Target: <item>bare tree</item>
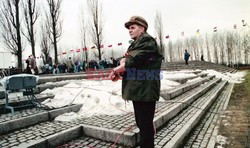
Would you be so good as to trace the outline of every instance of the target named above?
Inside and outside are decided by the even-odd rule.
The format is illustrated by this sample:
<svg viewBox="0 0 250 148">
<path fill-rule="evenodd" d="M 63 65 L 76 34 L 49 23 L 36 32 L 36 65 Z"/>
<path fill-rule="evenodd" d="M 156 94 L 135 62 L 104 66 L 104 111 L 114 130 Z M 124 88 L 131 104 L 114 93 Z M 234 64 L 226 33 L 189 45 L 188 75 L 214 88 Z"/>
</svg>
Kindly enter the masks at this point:
<svg viewBox="0 0 250 148">
<path fill-rule="evenodd" d="M 245 62 L 243 63 L 248 64 L 249 64 L 249 60 L 250 50 L 250 37 L 249 33 L 245 33 L 243 36 L 242 44 L 243 48 L 244 58 Z"/>
<path fill-rule="evenodd" d="M 156 35 L 158 43 L 159 49 L 160 49 L 160 53 L 163 55 L 165 55 L 163 40 L 163 24 L 161 14 L 158 10 L 156 13 L 155 20 L 155 27 Z"/>
<path fill-rule="evenodd" d="M 49 24 L 50 35 L 51 39 L 54 49 L 54 57 L 55 63 L 58 63 L 58 59 L 57 54 L 58 56 L 57 47 L 58 46 L 57 44 L 62 32 L 62 20 L 60 19 L 61 13 L 61 8 L 62 0 L 47 0 L 47 4 L 49 5 L 49 11 L 46 16 Z"/>
<path fill-rule="evenodd" d="M 204 38 L 203 37 L 199 35 L 198 38 L 198 49 L 199 47 L 198 53 L 202 54 L 198 56 L 201 57 L 203 55 L 204 57 Z"/>
<path fill-rule="evenodd" d="M 227 32 L 226 39 L 226 44 L 227 48 L 228 60 L 227 58 L 228 64 L 229 66 L 233 66 L 233 36 L 231 32 Z"/>
<path fill-rule="evenodd" d="M 87 35 L 86 37 L 87 33 L 87 29 L 85 19 L 83 10 L 85 9 L 80 9 L 82 10 L 81 12 L 80 19 L 80 23 L 81 37 L 81 42 L 85 56 L 86 61 L 88 64 L 88 56 L 87 41 Z"/>
<path fill-rule="evenodd" d="M 17 56 L 18 62 L 18 68 L 21 68 L 22 70 L 22 51 L 21 32 L 20 18 L 19 14 L 20 12 L 19 8 L 20 0 L 3 0 L 5 1 L 0 1 L 2 2 L 1 7 L 0 21 L 1 25 L 1 35 L 6 48 L 13 54 Z"/>
<path fill-rule="evenodd" d="M 96 46 L 98 50 L 98 54 L 99 60 L 100 62 L 102 59 L 101 45 L 104 37 L 103 32 L 103 28 L 102 11 L 102 6 L 99 2 L 99 0 L 88 0 L 88 7 L 90 15 L 90 34 L 92 41 Z"/>
<path fill-rule="evenodd" d="M 172 41 L 169 41 L 168 46 L 169 52 L 168 50 L 169 56 L 169 62 L 173 62 L 173 45 Z"/>
<path fill-rule="evenodd" d="M 198 43 L 197 38 L 193 37 L 191 37 L 190 40 L 190 48 L 191 46 L 190 51 L 191 49 L 190 53 L 192 56 L 191 55 L 192 60 L 197 60 L 199 56 L 198 49 Z"/>
<path fill-rule="evenodd" d="M 241 35 L 237 32 L 234 31 L 233 35 L 234 33 L 234 38 L 235 42 L 234 40 L 235 46 L 234 44 L 235 49 L 234 47 L 235 51 L 234 50 L 235 63 L 238 67 L 240 63 L 241 64 L 242 64 L 241 55 L 241 44 L 240 43 L 242 39 L 241 40 Z"/>
<path fill-rule="evenodd" d="M 218 43 L 220 50 L 220 54 L 219 52 L 220 58 L 220 60 L 222 64 L 225 64 L 225 56 L 226 56 L 224 51 L 225 49 L 225 42 L 226 44 L 225 39 L 225 34 L 219 34 L 218 37 Z"/>
<path fill-rule="evenodd" d="M 183 48 L 183 44 L 181 40 L 179 39 L 178 39 L 175 44 L 177 49 L 178 55 L 178 60 L 182 60 L 183 58 L 181 57 L 184 57 Z"/>
<path fill-rule="evenodd" d="M 209 45 L 211 45 L 209 43 L 208 34 L 206 34 L 205 41 L 206 39 L 206 43 L 207 57 L 208 61 L 212 62 L 211 61 L 211 53 L 210 49 L 211 49 Z"/>
<path fill-rule="evenodd" d="M 36 34 L 34 27 L 34 25 L 37 20 L 39 14 L 37 10 L 36 3 L 36 1 L 34 0 L 27 0 L 25 1 L 24 2 L 23 7 L 26 27 L 27 29 L 27 36 L 24 32 L 23 34 L 27 39 L 30 44 L 31 44 L 32 54 L 35 58 L 36 57 L 35 54 L 35 32 Z"/>
<path fill-rule="evenodd" d="M 215 63 L 219 64 L 217 63 L 219 63 L 218 54 L 218 37 L 216 32 L 212 37 L 212 42 L 211 42 L 213 46 L 214 52 L 214 59 Z"/>
<path fill-rule="evenodd" d="M 50 35 L 51 35 L 49 30 L 48 25 L 49 24 L 45 23 L 41 25 L 41 41 L 40 43 L 43 60 L 43 63 L 46 64 L 48 60 L 50 54 L 51 46 L 52 45 L 51 42 L 50 37 L 51 39 Z"/>
</svg>

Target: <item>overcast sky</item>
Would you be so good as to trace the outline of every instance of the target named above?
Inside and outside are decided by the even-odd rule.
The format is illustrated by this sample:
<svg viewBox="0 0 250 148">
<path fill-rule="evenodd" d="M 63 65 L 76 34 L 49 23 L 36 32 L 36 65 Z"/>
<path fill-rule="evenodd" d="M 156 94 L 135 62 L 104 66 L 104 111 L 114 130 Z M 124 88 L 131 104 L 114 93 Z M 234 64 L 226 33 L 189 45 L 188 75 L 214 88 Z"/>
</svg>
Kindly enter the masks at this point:
<svg viewBox="0 0 250 148">
<path fill-rule="evenodd" d="M 101 0 L 103 7 L 103 14 L 105 22 L 105 45 L 111 44 L 115 45 L 120 42 L 127 44 L 129 39 L 128 30 L 124 27 L 124 23 L 133 15 L 139 15 L 144 17 L 148 21 L 149 27 L 148 32 L 153 36 L 155 36 L 154 31 L 154 19 L 157 11 L 161 11 L 163 22 L 165 35 L 169 34 L 171 39 L 175 39 L 181 37 L 181 32 L 185 31 L 185 36 L 194 35 L 197 29 L 199 29 L 201 34 L 206 32 L 210 33 L 213 32 L 213 27 L 217 27 L 218 30 L 233 29 L 233 25 L 236 24 L 239 30 L 242 25 L 242 19 L 250 23 L 250 0 Z M 65 17 L 64 19 L 65 23 L 64 36 L 66 38 L 70 37 L 69 42 L 74 42 L 79 39 L 79 36 L 74 36 L 75 33 L 72 29 L 77 27 L 79 23 L 79 6 L 82 0 L 64 0 Z"/>
<path fill-rule="evenodd" d="M 206 32 L 211 34 L 213 31 L 213 26 L 223 30 L 226 29 L 233 29 L 233 25 L 236 24 L 239 30 L 242 26 L 241 20 L 243 19 L 250 24 L 250 0 L 101 0 L 103 7 L 103 13 L 105 34 L 104 46 L 111 44 L 116 47 L 118 43 L 122 42 L 125 48 L 127 47 L 129 39 L 128 30 L 124 27 L 124 23 L 133 15 L 139 15 L 145 18 L 149 25 L 148 33 L 155 37 L 154 30 L 154 19 L 157 11 L 161 12 L 164 26 L 164 35 L 170 35 L 170 39 L 174 40 L 181 37 L 181 32 L 185 31 L 185 37 L 187 36 L 194 35 L 197 29 L 199 29 L 201 34 Z M 88 15 L 86 8 L 86 0 L 64 0 L 62 9 L 63 17 L 63 35 L 60 41 L 59 46 L 73 49 L 78 48 L 81 46 L 79 30 L 80 16 L 80 10 L 85 10 L 85 14 Z"/>
</svg>

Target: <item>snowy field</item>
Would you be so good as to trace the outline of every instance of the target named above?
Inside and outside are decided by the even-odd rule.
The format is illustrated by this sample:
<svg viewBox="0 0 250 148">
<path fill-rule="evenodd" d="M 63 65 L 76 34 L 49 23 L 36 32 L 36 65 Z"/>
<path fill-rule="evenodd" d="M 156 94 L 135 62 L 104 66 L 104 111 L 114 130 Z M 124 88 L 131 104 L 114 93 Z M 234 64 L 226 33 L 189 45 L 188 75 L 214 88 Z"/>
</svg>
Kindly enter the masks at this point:
<svg viewBox="0 0 250 148">
<path fill-rule="evenodd" d="M 131 101 L 124 101 L 121 96 L 121 80 L 114 82 L 107 80 L 66 80 L 68 81 L 57 82 L 60 83 L 67 84 L 62 87 L 58 87 L 53 89 L 52 90 L 48 89 L 42 92 L 42 94 L 53 94 L 56 96 L 52 99 L 48 99 L 43 102 L 43 104 L 51 108 L 57 108 L 74 104 L 84 104 L 78 113 L 67 113 L 57 117 L 55 120 L 66 121 L 73 120 L 82 117 L 90 117 L 94 115 L 99 115 L 103 114 L 110 115 L 116 115 L 123 114 L 129 112 L 133 112 L 133 106 Z M 175 78 L 184 78 L 197 75 L 191 70 L 185 70 L 181 71 L 173 71 L 171 72 L 167 71 L 163 71 L 163 78 L 161 81 L 161 90 L 171 89 L 176 87 L 181 84 L 170 80 L 169 79 Z M 214 75 L 218 78 L 223 78 L 221 79 L 226 80 L 230 83 L 241 83 L 245 74 L 244 72 L 230 73 L 222 73 L 212 70 L 206 70 L 201 73 L 208 73 L 208 75 Z M 186 82 L 188 83 L 202 78 L 198 78 L 193 79 Z M 164 99 L 160 97 L 160 101 L 164 101 Z"/>
</svg>

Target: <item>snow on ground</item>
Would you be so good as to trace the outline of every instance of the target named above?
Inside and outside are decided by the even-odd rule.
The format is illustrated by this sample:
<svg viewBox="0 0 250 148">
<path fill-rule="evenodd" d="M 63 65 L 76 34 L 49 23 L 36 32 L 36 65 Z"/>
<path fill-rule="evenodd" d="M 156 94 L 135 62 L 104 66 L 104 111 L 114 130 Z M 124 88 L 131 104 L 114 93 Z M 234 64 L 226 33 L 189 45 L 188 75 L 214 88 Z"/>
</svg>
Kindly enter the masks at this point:
<svg viewBox="0 0 250 148">
<path fill-rule="evenodd" d="M 218 78 L 222 78 L 222 80 L 226 80 L 230 83 L 240 83 L 244 81 L 244 78 L 242 78 L 246 75 L 246 71 L 242 71 L 234 73 L 221 73 L 214 70 L 204 70 L 206 71 L 202 71 L 208 73 L 208 75 L 215 75 L 217 79 Z"/>
<path fill-rule="evenodd" d="M 163 79 L 171 79 L 169 80 L 174 79 L 183 78 L 195 76 L 197 75 L 195 74 L 190 71 L 183 71 L 185 72 L 181 71 L 173 71 L 175 72 L 167 71 L 163 71 Z"/>
<path fill-rule="evenodd" d="M 190 79 L 185 83 L 189 83 L 203 79 L 200 77 L 196 77 L 198 78 Z"/>
<path fill-rule="evenodd" d="M 57 108 L 70 105 L 71 104 L 84 104 L 78 113 L 67 113 L 59 116 L 54 120 L 67 121 L 74 120 L 83 117 L 91 117 L 91 116 L 104 114 L 109 115 L 113 115 L 124 114 L 128 112 L 133 112 L 133 106 L 131 101 L 127 102 L 124 101 L 121 96 L 121 80 L 116 82 L 112 82 L 109 80 L 69 80 L 67 85 L 65 85 L 62 87 L 57 87 L 51 90 L 47 89 L 41 94 L 51 93 L 56 96 L 52 99 L 48 99 L 43 102 L 46 106 L 53 108 Z M 165 89 L 169 89 L 177 87 L 180 83 L 169 80 L 169 78 L 184 78 L 192 76 L 195 76 L 195 74 L 189 71 L 173 71 L 175 72 L 163 71 L 163 78 L 161 81 L 161 90 Z M 234 74 L 226 73 L 223 74 L 219 72 L 212 70 L 201 71 L 209 74 L 207 75 L 214 75 L 219 78 L 222 78 L 223 80 L 227 80 L 232 83 L 238 83 L 243 81 L 242 77 L 246 74 L 243 72 L 238 72 Z M 189 82 L 187 83 L 201 79 L 200 77 L 187 81 Z M 165 101 L 161 96 L 160 101 Z"/>
</svg>

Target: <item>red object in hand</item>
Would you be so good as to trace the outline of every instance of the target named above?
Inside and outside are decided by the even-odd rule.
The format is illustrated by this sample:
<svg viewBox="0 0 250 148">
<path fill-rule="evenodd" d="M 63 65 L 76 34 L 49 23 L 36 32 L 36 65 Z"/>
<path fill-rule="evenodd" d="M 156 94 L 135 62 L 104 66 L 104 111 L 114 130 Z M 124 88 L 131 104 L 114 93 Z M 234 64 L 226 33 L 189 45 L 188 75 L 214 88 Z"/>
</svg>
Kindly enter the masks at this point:
<svg viewBox="0 0 250 148">
<path fill-rule="evenodd" d="M 125 57 L 129 56 L 130 55 L 127 51 L 127 53 L 125 53 Z"/>
</svg>

